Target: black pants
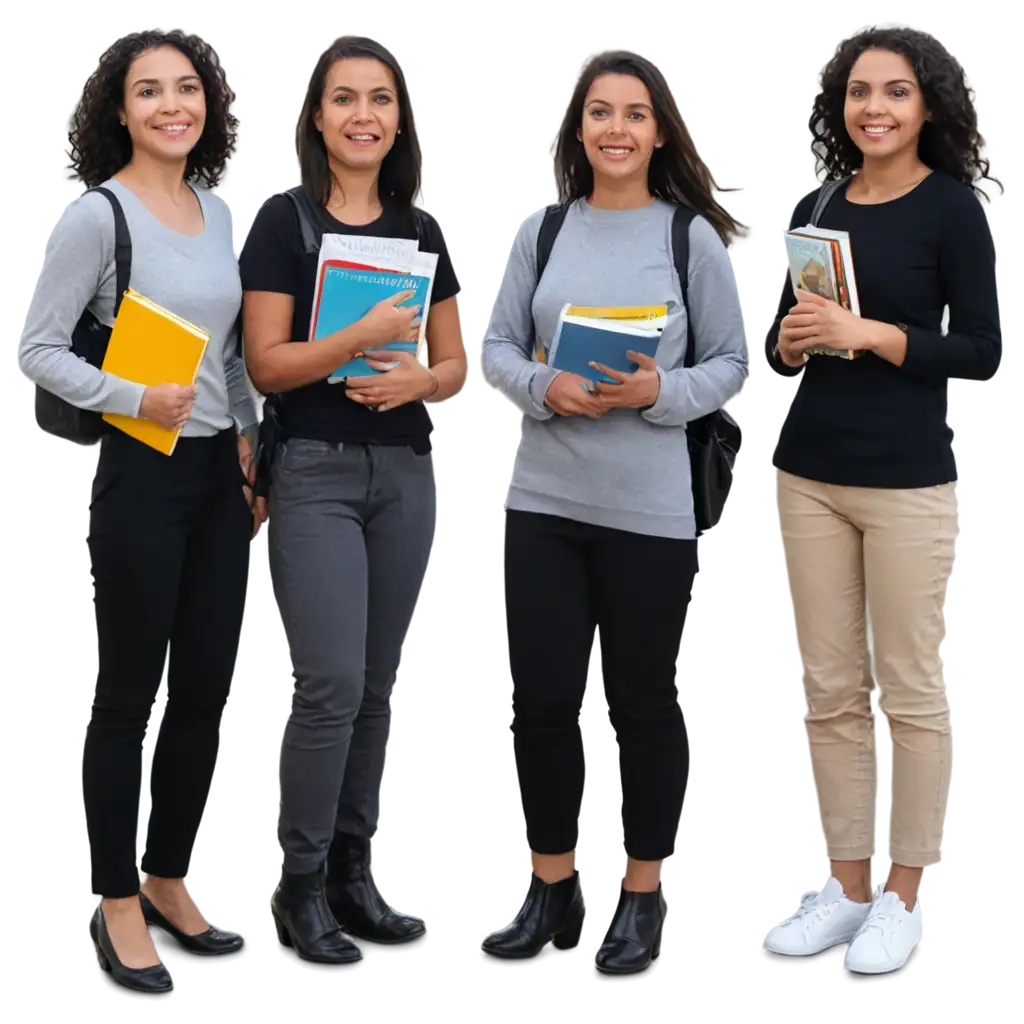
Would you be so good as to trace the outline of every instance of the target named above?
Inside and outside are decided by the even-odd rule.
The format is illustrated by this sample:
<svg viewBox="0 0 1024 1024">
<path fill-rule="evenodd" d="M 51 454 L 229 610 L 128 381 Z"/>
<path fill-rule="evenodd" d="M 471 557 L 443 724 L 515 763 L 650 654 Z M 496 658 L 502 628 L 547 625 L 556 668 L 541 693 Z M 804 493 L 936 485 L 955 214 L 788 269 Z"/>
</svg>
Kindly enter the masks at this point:
<svg viewBox="0 0 1024 1024">
<path fill-rule="evenodd" d="M 672 854 L 687 781 L 689 761 L 687 735 L 675 684 L 676 662 L 697 564 L 697 541 L 653 537 L 584 524 L 559 517 L 510 511 L 506 520 L 505 557 L 506 614 L 514 695 L 514 745 L 529 845 L 536 854 L 560 854 L 575 850 L 584 782 L 584 753 L 578 721 L 586 684 L 595 628 L 599 628 L 606 698 L 619 747 L 625 850 L 635 860 L 660 860 Z"/>
<path fill-rule="evenodd" d="M 136 841 L 142 769 L 142 743 L 170 648 L 167 704 L 153 759 L 151 779 L 152 806 L 142 870 L 159 877 L 184 878 L 211 782 L 219 744 L 219 725 L 233 673 L 247 587 L 251 517 L 243 492 L 234 430 L 212 438 L 180 438 L 173 456 L 167 457 L 118 432 L 104 438 L 93 488 L 89 537 L 99 646 L 99 673 L 84 753 L 83 778 L 94 892 L 110 899 L 137 894 Z"/>
</svg>

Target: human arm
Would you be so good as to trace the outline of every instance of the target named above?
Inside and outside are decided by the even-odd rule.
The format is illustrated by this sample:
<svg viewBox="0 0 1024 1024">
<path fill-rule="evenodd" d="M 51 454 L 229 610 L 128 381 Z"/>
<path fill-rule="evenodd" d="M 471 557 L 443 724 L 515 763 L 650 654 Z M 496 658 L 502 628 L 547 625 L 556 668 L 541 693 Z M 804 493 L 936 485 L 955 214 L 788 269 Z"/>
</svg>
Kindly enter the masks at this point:
<svg viewBox="0 0 1024 1024">
<path fill-rule="evenodd" d="M 897 358 L 890 358 L 881 331 L 876 344 L 875 353 L 901 366 L 905 372 L 917 377 L 931 379 L 953 378 L 987 380 L 994 376 L 1001 361 L 1001 331 L 995 269 L 995 249 L 985 213 L 980 201 L 972 191 L 966 187 L 953 193 L 942 212 L 939 234 L 938 269 L 943 297 L 949 311 L 947 334 L 909 326 L 901 341 L 889 332 L 890 345 Z"/>
<path fill-rule="evenodd" d="M 776 315 L 765 340 L 765 352 L 770 367 L 777 373 L 783 376 L 796 376 L 803 368 L 807 360 L 806 355 L 793 349 L 794 338 L 788 328 L 783 328 L 783 321 L 797 303 L 790 273 L 787 269 Z M 789 231 L 809 224 L 818 193 L 817 189 L 799 201 L 795 208 L 789 226 Z"/>
<path fill-rule="evenodd" d="M 254 399 L 251 393 L 241 349 L 241 317 L 225 341 L 224 360 L 225 379 L 229 403 L 229 410 L 240 436 L 246 438 L 252 446 L 258 424 L 258 416 Z"/>
<path fill-rule="evenodd" d="M 434 218 L 422 211 L 417 211 L 422 228 L 420 248 L 438 256 L 426 326 L 427 366 L 411 353 L 389 351 L 376 358 L 367 358 L 366 362 L 378 374 L 348 378 L 345 394 L 353 401 L 385 411 L 413 401 L 442 402 L 458 393 L 464 385 L 467 371 L 467 361 L 462 335 L 457 299 L 460 287 L 440 226 Z"/>
<path fill-rule="evenodd" d="M 539 420 L 550 419 L 555 413 L 545 405 L 545 393 L 558 372 L 533 358 L 534 330 L 532 301 L 537 282 L 536 240 L 542 214 L 535 214 L 522 224 L 513 243 L 483 342 L 482 361 L 484 377 L 489 384 L 501 391 L 525 414 Z"/>
<path fill-rule="evenodd" d="M 694 366 L 669 369 L 656 366 L 660 387 L 654 404 L 642 410 L 642 416 L 650 423 L 663 426 L 681 426 L 721 408 L 741 389 L 748 374 L 748 358 L 742 314 L 733 269 L 725 246 L 709 222 L 698 216 L 691 224 L 688 311 L 695 341 Z"/>
<path fill-rule="evenodd" d="M 288 391 L 323 380 L 355 354 L 410 335 L 411 323 L 418 310 L 415 306 L 398 308 L 398 304 L 411 296 L 404 291 L 377 305 L 361 320 L 323 338 L 294 345 L 293 328 L 295 297 L 299 288 L 309 285 L 300 276 L 302 253 L 298 243 L 298 229 L 288 199 L 276 196 L 263 205 L 250 230 L 239 261 L 243 288 L 243 328 L 245 364 L 254 386 L 263 394 Z"/>
<path fill-rule="evenodd" d="M 79 319 L 108 279 L 113 280 L 114 235 L 112 210 L 102 195 L 88 194 L 71 203 L 51 233 L 44 255 L 43 265 L 28 310 L 18 350 L 19 367 L 30 380 L 74 406 L 89 411 L 139 417 L 146 386 L 111 375 L 77 357 L 71 350 L 72 336 Z"/>
</svg>

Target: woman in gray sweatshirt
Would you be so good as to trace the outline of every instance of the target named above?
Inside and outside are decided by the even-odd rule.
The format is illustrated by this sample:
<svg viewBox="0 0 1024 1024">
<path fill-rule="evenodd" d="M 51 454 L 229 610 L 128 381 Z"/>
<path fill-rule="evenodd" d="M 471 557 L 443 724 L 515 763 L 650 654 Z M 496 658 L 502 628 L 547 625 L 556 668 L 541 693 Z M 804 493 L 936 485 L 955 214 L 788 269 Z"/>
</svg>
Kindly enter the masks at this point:
<svg viewBox="0 0 1024 1024">
<path fill-rule="evenodd" d="M 560 199 L 567 207 L 542 275 L 537 260 L 544 210 L 527 218 L 515 239 L 484 343 L 484 376 L 524 411 L 521 440 L 506 504 L 505 575 L 507 627 L 514 689 L 514 745 L 533 870 L 529 894 L 514 922 L 484 940 L 484 951 L 500 957 L 532 957 L 550 940 L 560 949 L 577 945 L 585 910 L 574 855 L 585 775 L 579 721 L 595 630 L 600 632 L 605 690 L 620 749 L 626 870 L 615 915 L 595 962 L 607 974 L 644 970 L 659 953 L 666 906 L 660 884 L 661 863 L 673 850 L 688 774 L 687 736 L 675 684 L 676 659 L 698 561 L 686 424 L 720 408 L 739 391 L 747 374 L 747 353 L 739 301 L 726 245 L 742 229 L 713 198 L 714 181 L 697 154 L 664 78 L 648 60 L 615 51 L 592 59 L 580 78 L 562 125 L 555 160 Z M 654 357 L 632 352 L 633 373 L 608 373 L 615 383 L 596 383 L 548 364 L 547 355 L 564 306 L 668 307 Z M 685 304 L 673 256 L 672 224 L 679 205 L 695 212 L 689 228 L 688 297 Z M 690 321 L 695 341 L 695 365 L 683 367 Z"/>
<path fill-rule="evenodd" d="M 150 420 L 181 433 L 170 457 L 113 427 L 103 434 L 93 488 L 88 540 L 95 586 L 99 671 L 84 753 L 83 778 L 94 892 L 102 898 L 89 927 L 101 967 L 127 988 L 155 994 L 173 986 L 148 934 L 147 923 L 162 927 L 194 954 L 230 953 L 242 947 L 242 937 L 209 926 L 183 883 L 216 763 L 220 720 L 233 674 L 246 594 L 250 538 L 257 521 L 243 474 L 252 454 L 244 435 L 257 421 L 236 341 L 241 288 L 228 207 L 212 193 L 234 148 L 236 121 L 229 111 L 233 98 L 216 55 L 202 39 L 177 33 L 145 32 L 121 38 L 104 53 L 75 110 L 70 137 L 73 172 L 91 189 L 69 205 L 51 234 L 18 349 L 20 367 L 42 390 L 81 410 Z M 130 241 L 130 287 L 211 333 L 194 388 L 171 383 L 147 386 L 115 376 L 77 357 L 70 345 L 80 319 L 91 313 L 92 324 L 112 326 L 118 297 L 115 218 L 120 213 Z M 144 734 L 168 656 L 168 700 L 153 758 L 148 836 L 141 868 L 149 876 L 141 888 L 135 859 Z"/>
</svg>

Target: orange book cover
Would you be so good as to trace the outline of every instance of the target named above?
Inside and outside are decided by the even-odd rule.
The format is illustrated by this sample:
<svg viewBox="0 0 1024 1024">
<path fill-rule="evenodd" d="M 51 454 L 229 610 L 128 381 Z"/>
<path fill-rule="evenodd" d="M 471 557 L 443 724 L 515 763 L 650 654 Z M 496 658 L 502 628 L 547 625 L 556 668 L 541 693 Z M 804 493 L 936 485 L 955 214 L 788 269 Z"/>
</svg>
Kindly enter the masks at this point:
<svg viewBox="0 0 1024 1024">
<path fill-rule="evenodd" d="M 210 337 L 208 333 L 129 288 L 124 296 L 110 338 L 102 369 L 118 377 L 148 386 L 170 383 L 193 386 Z M 104 421 L 166 455 L 173 453 L 180 431 L 167 429 L 150 420 L 105 413 Z"/>
</svg>

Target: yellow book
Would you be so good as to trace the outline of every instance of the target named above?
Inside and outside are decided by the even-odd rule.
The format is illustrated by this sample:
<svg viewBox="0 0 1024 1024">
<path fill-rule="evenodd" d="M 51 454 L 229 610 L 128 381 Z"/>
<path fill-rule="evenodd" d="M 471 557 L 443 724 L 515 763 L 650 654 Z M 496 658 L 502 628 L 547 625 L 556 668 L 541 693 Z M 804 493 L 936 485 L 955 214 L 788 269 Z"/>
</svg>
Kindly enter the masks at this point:
<svg viewBox="0 0 1024 1024">
<path fill-rule="evenodd" d="M 200 364 L 210 339 L 209 333 L 129 288 L 123 298 L 110 338 L 102 369 L 118 377 L 148 386 L 167 384 L 194 385 Z M 104 413 L 104 421 L 168 456 L 173 453 L 180 431 L 169 430 L 150 420 Z"/>
<path fill-rule="evenodd" d="M 654 320 L 667 316 L 667 306 L 663 305 L 652 306 L 612 307 L 591 307 L 570 305 L 566 311 L 566 315 L 591 318 L 636 321 Z"/>
</svg>

